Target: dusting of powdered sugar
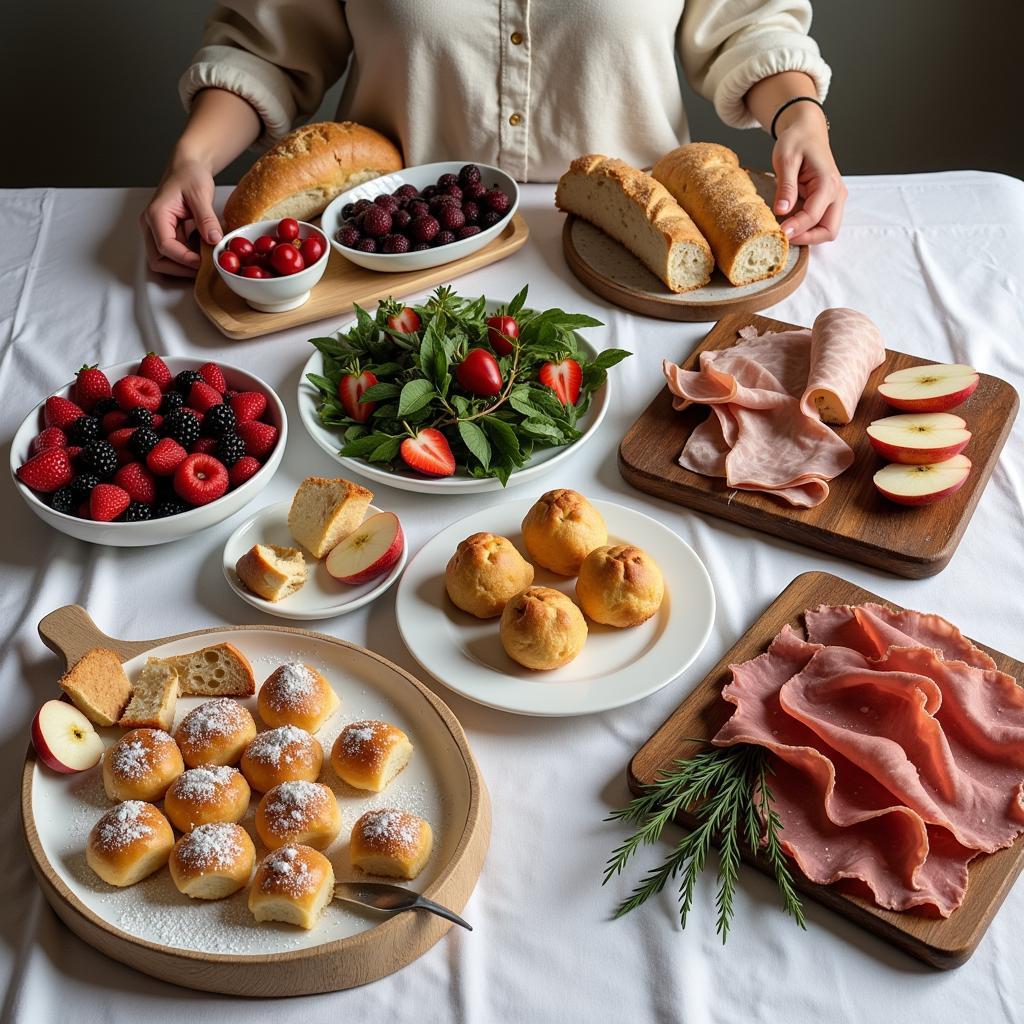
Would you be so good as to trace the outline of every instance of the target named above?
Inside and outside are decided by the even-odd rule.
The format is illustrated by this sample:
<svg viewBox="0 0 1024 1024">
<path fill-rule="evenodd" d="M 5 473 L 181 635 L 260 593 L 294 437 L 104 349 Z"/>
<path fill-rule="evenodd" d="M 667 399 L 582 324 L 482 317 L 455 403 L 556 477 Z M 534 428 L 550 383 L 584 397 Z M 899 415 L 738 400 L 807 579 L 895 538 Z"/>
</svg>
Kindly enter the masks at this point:
<svg viewBox="0 0 1024 1024">
<path fill-rule="evenodd" d="M 120 849 L 151 835 L 153 830 L 147 820 L 148 804 L 137 800 L 129 800 L 121 803 L 104 815 L 96 825 L 95 831 L 96 843 L 102 849 L 109 851 Z"/>
<path fill-rule="evenodd" d="M 175 797 L 183 800 L 206 803 L 215 800 L 221 787 L 227 786 L 239 773 L 237 769 L 227 766 L 204 765 L 187 770 L 172 783 L 171 790 Z"/>
<path fill-rule="evenodd" d="M 249 713 L 235 701 L 229 698 L 219 698 L 202 704 L 185 716 L 178 728 L 184 740 L 190 743 L 203 743 L 215 738 L 230 736 L 238 730 L 246 728 Z"/>
<path fill-rule="evenodd" d="M 264 685 L 271 685 L 273 692 L 272 704 L 289 709 L 301 709 L 305 704 L 317 691 L 317 680 L 311 671 L 304 663 L 295 661 L 282 665 L 275 671 Z"/>
<path fill-rule="evenodd" d="M 290 764 L 303 757 L 312 749 L 313 737 L 307 732 L 293 725 L 289 725 L 259 733 L 246 749 L 246 756 L 251 760 L 276 767 Z"/>
<path fill-rule="evenodd" d="M 160 730 L 141 729 L 127 734 L 111 748 L 108 755 L 111 769 L 120 778 L 137 780 L 143 778 L 153 770 L 160 755 L 160 748 L 168 744 L 174 744 L 172 736 Z M 151 735 L 151 743 L 143 743 L 143 735 Z"/>
<path fill-rule="evenodd" d="M 243 831 L 236 825 L 224 822 L 214 822 L 199 826 L 180 840 L 174 855 L 181 864 L 199 871 L 206 871 L 222 868 L 230 868 L 244 855 L 245 851 L 239 833 Z"/>
</svg>

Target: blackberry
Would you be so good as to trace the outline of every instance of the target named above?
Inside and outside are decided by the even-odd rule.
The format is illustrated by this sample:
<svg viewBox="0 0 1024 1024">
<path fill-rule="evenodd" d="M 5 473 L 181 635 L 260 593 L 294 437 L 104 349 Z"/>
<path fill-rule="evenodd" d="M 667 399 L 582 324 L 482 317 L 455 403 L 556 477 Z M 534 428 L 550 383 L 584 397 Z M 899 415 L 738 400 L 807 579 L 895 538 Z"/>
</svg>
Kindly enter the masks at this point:
<svg viewBox="0 0 1024 1024">
<path fill-rule="evenodd" d="M 77 501 L 87 497 L 91 493 L 92 489 L 100 483 L 100 479 L 97 475 L 90 473 L 83 473 L 73 478 L 68 487 L 73 493 Z"/>
<path fill-rule="evenodd" d="M 163 396 L 159 410 L 162 414 L 166 415 L 180 408 L 184 405 L 184 396 L 179 392 L 175 390 L 168 390 Z"/>
<path fill-rule="evenodd" d="M 126 425 L 133 427 L 151 427 L 153 420 L 153 412 L 143 406 L 138 406 L 127 412 L 127 418 Z"/>
<path fill-rule="evenodd" d="M 108 441 L 96 440 L 90 442 L 84 446 L 80 455 L 80 463 L 87 469 L 91 471 L 102 480 L 111 477 L 116 471 L 119 465 L 118 453 Z"/>
<path fill-rule="evenodd" d="M 486 210 L 480 214 L 479 221 L 480 225 L 484 228 L 490 227 L 496 224 L 503 219 L 502 215 L 492 210 Z"/>
<path fill-rule="evenodd" d="M 93 405 L 92 412 L 93 415 L 100 418 L 108 412 L 113 411 L 119 408 L 116 400 L 112 397 L 107 397 L 99 400 Z"/>
<path fill-rule="evenodd" d="M 189 506 L 179 500 L 172 498 L 160 501 L 153 509 L 151 518 L 157 519 L 164 518 L 182 513 L 189 510 Z"/>
<path fill-rule="evenodd" d="M 163 425 L 164 434 L 172 438 L 187 449 L 197 440 L 200 434 L 200 425 L 194 416 L 182 408 L 173 411 L 166 416 Z"/>
<path fill-rule="evenodd" d="M 158 435 L 150 426 L 141 426 L 134 430 L 128 441 L 128 447 L 141 458 L 145 457 L 160 440 Z"/>
<path fill-rule="evenodd" d="M 235 413 L 226 402 L 213 406 L 207 410 L 204 416 L 202 427 L 205 432 L 211 436 L 218 437 L 234 431 L 236 424 Z"/>
<path fill-rule="evenodd" d="M 153 517 L 153 511 L 149 505 L 141 502 L 131 502 L 121 517 L 123 522 L 137 522 L 149 520 Z"/>
<path fill-rule="evenodd" d="M 234 431 L 223 434 L 219 439 L 215 453 L 219 460 L 229 467 L 233 465 L 246 454 L 246 444 Z"/>
<path fill-rule="evenodd" d="M 84 445 L 97 439 L 100 434 L 100 421 L 96 416 L 88 415 L 83 415 L 74 420 L 67 429 L 67 433 L 70 440 L 77 445 Z"/>
<path fill-rule="evenodd" d="M 182 370 L 174 379 L 174 388 L 183 395 L 187 395 L 194 383 L 203 381 L 202 375 L 197 370 Z"/>
<path fill-rule="evenodd" d="M 78 501 L 73 491 L 71 486 L 66 486 L 59 489 L 52 494 L 50 500 L 50 504 L 53 509 L 61 513 L 70 514 L 73 509 L 77 507 Z"/>
</svg>

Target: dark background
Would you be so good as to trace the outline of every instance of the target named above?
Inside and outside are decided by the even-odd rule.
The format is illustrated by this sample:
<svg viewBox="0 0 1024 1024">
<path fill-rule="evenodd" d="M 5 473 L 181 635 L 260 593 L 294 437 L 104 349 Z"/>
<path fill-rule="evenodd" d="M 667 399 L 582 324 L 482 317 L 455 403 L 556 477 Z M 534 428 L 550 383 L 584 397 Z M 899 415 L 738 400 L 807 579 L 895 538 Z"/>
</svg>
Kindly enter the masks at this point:
<svg viewBox="0 0 1024 1024">
<path fill-rule="evenodd" d="M 812 32 L 835 73 L 827 106 L 838 165 L 848 175 L 966 168 L 992 170 L 1024 178 L 1021 68 L 1024 37 L 1024 0 L 817 0 Z M 0 186 L 133 186 L 154 184 L 184 119 L 176 91 L 177 79 L 198 45 L 209 0 L 108 0 L 98 3 L 46 0 L 32 4 L 9 1 L 0 5 L 0 83 L 5 127 Z M 685 89 L 693 139 L 713 139 L 734 147 L 749 166 L 767 166 L 770 145 L 762 131 L 737 132 L 720 124 L 710 105 Z M 222 182 L 233 182 L 253 157 L 249 154 L 219 176 Z M 317 117 L 332 118 L 339 91 L 334 87 Z"/>
</svg>

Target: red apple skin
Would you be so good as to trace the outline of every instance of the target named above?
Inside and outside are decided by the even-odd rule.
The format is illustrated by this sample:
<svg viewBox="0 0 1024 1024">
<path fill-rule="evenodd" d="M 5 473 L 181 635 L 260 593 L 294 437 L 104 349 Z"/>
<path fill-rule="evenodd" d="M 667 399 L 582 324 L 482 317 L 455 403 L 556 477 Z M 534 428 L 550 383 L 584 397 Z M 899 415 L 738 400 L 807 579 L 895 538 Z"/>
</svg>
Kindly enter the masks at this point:
<svg viewBox="0 0 1024 1024">
<path fill-rule="evenodd" d="M 967 400 L 976 390 L 980 378 L 976 376 L 971 384 L 955 393 L 946 395 L 920 399 L 907 399 L 889 396 L 885 391 L 886 384 L 879 385 L 878 392 L 889 406 L 902 412 L 915 413 L 931 413 L 946 412 L 955 408 Z"/>
<path fill-rule="evenodd" d="M 927 494 L 910 496 L 897 494 L 886 491 L 876 483 L 875 485 L 881 495 L 890 501 L 905 506 L 918 507 L 932 504 L 957 492 L 966 482 L 970 475 L 969 472 L 957 483 L 943 490 Z"/>
<path fill-rule="evenodd" d="M 355 586 L 363 584 L 391 570 L 400 558 L 405 546 L 404 535 L 400 521 L 396 518 L 396 532 L 391 544 L 388 548 L 376 561 L 360 572 L 352 575 L 343 577 L 335 576 L 338 581 L 347 585 Z M 325 563 L 329 573 L 333 576 L 330 569 L 329 554 Z"/>
<path fill-rule="evenodd" d="M 888 461 L 909 465 L 931 464 L 946 461 L 963 451 L 971 439 L 969 435 L 963 442 L 941 448 L 921 449 L 914 449 L 890 445 L 868 434 L 869 441 L 876 452 Z"/>
<path fill-rule="evenodd" d="M 33 746 L 39 759 L 48 767 L 54 771 L 63 774 L 77 774 L 80 770 L 66 765 L 53 754 L 46 742 L 39 724 L 42 708 L 40 708 L 32 722 L 31 731 L 31 738 Z"/>
</svg>

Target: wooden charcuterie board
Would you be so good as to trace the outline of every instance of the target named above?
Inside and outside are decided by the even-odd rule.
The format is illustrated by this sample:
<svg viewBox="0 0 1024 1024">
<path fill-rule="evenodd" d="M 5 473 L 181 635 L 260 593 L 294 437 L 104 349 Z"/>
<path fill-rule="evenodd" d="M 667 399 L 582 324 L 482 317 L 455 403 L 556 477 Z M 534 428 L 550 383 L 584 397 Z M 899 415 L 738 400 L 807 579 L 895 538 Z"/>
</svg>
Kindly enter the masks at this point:
<svg viewBox="0 0 1024 1024">
<path fill-rule="evenodd" d="M 723 480 L 694 473 L 678 465 L 678 457 L 693 430 L 709 413 L 707 406 L 695 406 L 681 413 L 672 409 L 672 397 L 665 385 L 622 440 L 618 455 L 619 472 L 630 485 L 656 496 L 797 543 L 914 579 L 938 574 L 953 557 L 998 460 L 1017 413 L 1019 400 L 1014 387 L 997 377 L 982 373 L 978 388 L 965 405 L 953 411 L 964 418 L 973 436 L 965 451 L 974 468 L 960 491 L 934 504 L 915 508 L 897 505 L 878 495 L 871 478 L 884 462 L 872 449 L 864 430 L 871 421 L 895 413 L 875 391 L 888 372 L 933 361 L 887 349 L 885 362 L 872 373 L 852 423 L 835 429 L 856 453 L 853 465 L 830 483 L 830 496 L 818 506 L 799 510 L 770 495 L 730 489 Z M 739 329 L 752 323 L 759 331 L 799 329 L 794 325 L 752 314 L 733 314 L 721 320 L 680 365 L 693 370 L 702 351 L 733 346 Z"/>
<path fill-rule="evenodd" d="M 721 698 L 721 691 L 731 677 L 729 666 L 760 655 L 785 624 L 803 627 L 802 612 L 821 604 L 856 604 L 873 601 L 900 608 L 841 578 L 823 572 L 809 572 L 796 577 L 754 623 L 629 762 L 627 778 L 631 790 L 638 793 L 675 760 L 688 758 L 700 747 L 694 740 L 713 737 L 734 709 Z M 963 904 L 947 919 L 934 919 L 911 913 L 882 910 L 872 903 L 831 886 L 815 885 L 793 870 L 798 890 L 895 946 L 939 969 L 958 967 L 972 955 L 1024 865 L 1024 841 L 1018 840 L 1014 845 L 993 854 L 979 856 L 969 865 L 969 884 Z M 1002 670 L 1021 682 L 1024 678 L 1024 664 L 979 643 Z M 770 874 L 769 869 L 748 850 L 744 859 Z M 683 826 L 694 823 L 685 813 L 678 819 Z"/>
</svg>

